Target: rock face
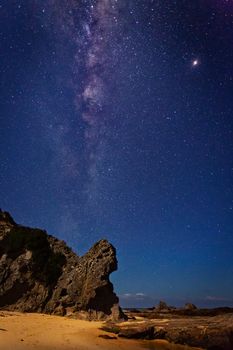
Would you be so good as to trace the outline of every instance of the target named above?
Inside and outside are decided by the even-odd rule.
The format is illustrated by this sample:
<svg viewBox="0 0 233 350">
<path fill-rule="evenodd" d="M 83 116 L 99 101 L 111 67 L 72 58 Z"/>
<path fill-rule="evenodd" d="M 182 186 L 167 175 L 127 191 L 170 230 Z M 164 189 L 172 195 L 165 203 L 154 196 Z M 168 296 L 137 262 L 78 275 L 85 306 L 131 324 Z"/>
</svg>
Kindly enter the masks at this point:
<svg viewBox="0 0 233 350">
<path fill-rule="evenodd" d="M 42 312 L 61 315 L 74 315 L 78 317 L 93 319 L 122 319 L 124 315 L 118 304 L 118 298 L 113 290 L 113 286 L 109 280 L 109 275 L 117 269 L 116 249 L 108 241 L 102 240 L 95 244 L 85 256 L 78 257 L 65 243 L 49 235 L 44 231 L 17 225 L 9 214 L 0 210 L 0 308 L 26 312 Z"/>
</svg>

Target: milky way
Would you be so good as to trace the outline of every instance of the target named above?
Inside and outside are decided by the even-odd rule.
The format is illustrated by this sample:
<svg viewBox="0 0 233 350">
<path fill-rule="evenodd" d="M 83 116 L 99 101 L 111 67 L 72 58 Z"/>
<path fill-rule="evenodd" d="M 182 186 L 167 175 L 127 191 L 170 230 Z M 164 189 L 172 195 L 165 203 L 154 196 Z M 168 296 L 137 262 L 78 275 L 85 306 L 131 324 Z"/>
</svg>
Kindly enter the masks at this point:
<svg viewBox="0 0 233 350">
<path fill-rule="evenodd" d="M 119 54 L 118 46 L 120 27 L 120 0 L 99 0 L 95 1 L 82 1 L 78 5 L 76 1 L 64 3 L 53 3 L 50 9 L 57 24 L 56 31 L 63 34 L 63 40 L 69 42 L 73 47 L 73 59 L 70 60 L 72 67 L 72 89 L 74 96 L 74 103 L 77 109 L 77 113 L 76 117 L 82 119 L 85 125 L 84 129 L 86 168 L 89 178 L 90 184 L 87 180 L 87 188 L 92 182 L 96 180 L 98 161 L 102 159 L 103 154 L 108 132 L 108 127 L 111 117 L 108 112 L 107 108 L 110 103 L 109 92 L 109 83 L 116 79 L 114 75 L 114 67 L 116 66 Z"/>
<path fill-rule="evenodd" d="M 114 79 L 114 76 L 111 76 L 112 70 L 117 61 L 116 53 L 111 45 L 111 41 L 115 41 L 117 36 L 119 9 L 118 0 L 98 0 L 95 4 L 90 6 L 90 11 L 88 21 L 83 26 L 88 47 L 86 55 L 85 64 L 87 74 L 84 81 L 84 85 L 82 94 L 78 96 L 78 101 L 83 105 L 82 118 L 88 125 L 85 133 L 86 143 L 90 154 L 88 154 L 90 165 L 89 172 L 92 177 L 96 176 L 96 164 L 98 157 L 98 152 L 103 150 L 102 146 L 105 141 L 104 136 L 107 131 L 106 118 L 109 118 L 106 111 L 105 107 L 108 101 L 109 103 L 108 88 L 109 79 Z"/>
</svg>

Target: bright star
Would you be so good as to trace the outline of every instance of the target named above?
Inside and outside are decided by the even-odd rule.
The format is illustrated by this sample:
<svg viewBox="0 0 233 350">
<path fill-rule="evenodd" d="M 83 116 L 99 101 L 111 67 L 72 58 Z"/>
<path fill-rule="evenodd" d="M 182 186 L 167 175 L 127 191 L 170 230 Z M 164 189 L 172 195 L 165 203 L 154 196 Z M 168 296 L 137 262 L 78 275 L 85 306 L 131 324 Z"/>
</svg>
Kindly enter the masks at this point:
<svg viewBox="0 0 233 350">
<path fill-rule="evenodd" d="M 192 66 L 195 67 L 199 65 L 200 63 L 198 59 L 196 59 L 192 61 Z"/>
</svg>

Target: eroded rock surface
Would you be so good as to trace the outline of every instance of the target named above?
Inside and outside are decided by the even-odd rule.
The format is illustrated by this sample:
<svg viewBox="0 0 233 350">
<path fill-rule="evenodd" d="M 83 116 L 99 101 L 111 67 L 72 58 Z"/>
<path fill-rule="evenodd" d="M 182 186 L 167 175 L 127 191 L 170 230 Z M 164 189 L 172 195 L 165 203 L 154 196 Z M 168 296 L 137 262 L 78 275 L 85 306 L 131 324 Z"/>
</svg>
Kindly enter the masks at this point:
<svg viewBox="0 0 233 350">
<path fill-rule="evenodd" d="M 127 314 L 132 321 L 126 322 L 120 324 L 112 323 L 107 323 L 102 329 L 108 332 L 118 334 L 118 336 L 123 337 L 137 339 L 149 339 L 153 340 L 162 339 L 166 340 L 172 343 L 191 346 L 209 350 L 233 350 L 233 313 L 227 312 L 230 310 L 224 309 L 219 309 L 217 316 L 187 316 L 175 315 L 172 313 L 164 313 L 164 317 L 154 318 L 147 318 L 146 314 L 152 314 L 152 311 L 134 312 L 127 311 Z"/>
<path fill-rule="evenodd" d="M 79 257 L 63 242 L 43 231 L 17 225 L 9 214 L 0 210 L 0 309 L 14 310 L 26 312 L 42 312 L 61 315 L 75 315 L 79 317 L 91 319 L 120 319 L 125 317 L 118 304 L 118 298 L 113 290 L 113 286 L 109 279 L 109 275 L 117 269 L 116 249 L 106 240 L 102 240 L 95 244 L 86 255 Z"/>
</svg>

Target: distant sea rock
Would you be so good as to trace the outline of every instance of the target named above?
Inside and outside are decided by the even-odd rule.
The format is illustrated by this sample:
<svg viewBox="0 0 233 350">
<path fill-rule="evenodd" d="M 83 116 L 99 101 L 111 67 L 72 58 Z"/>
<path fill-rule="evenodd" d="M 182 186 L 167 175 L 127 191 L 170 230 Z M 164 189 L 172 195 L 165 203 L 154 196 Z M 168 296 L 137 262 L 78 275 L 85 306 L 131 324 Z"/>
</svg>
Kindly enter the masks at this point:
<svg viewBox="0 0 233 350">
<path fill-rule="evenodd" d="M 114 292 L 112 284 L 109 279 L 109 275 L 117 269 L 116 249 L 106 240 L 100 240 L 82 257 L 77 256 L 63 241 L 59 240 L 40 229 L 34 229 L 16 224 L 10 214 L 0 210 L 0 308 L 14 311 L 47 313 L 61 315 L 69 315 L 87 319 L 107 319 L 118 320 L 125 317 L 119 305 L 119 300 Z"/>
<path fill-rule="evenodd" d="M 197 309 L 196 305 L 195 305 L 191 303 L 186 303 L 184 309 L 189 311 L 193 311 L 197 310 Z"/>
</svg>

